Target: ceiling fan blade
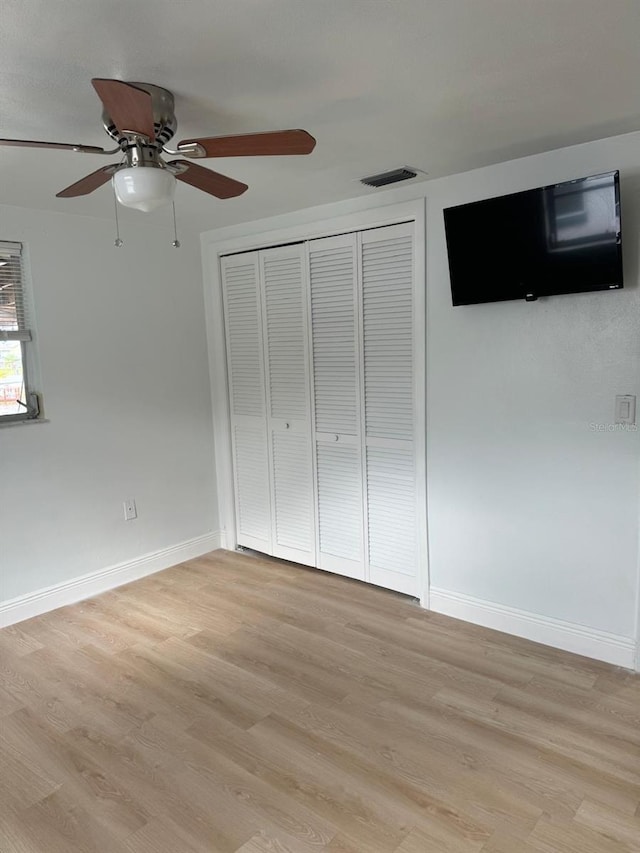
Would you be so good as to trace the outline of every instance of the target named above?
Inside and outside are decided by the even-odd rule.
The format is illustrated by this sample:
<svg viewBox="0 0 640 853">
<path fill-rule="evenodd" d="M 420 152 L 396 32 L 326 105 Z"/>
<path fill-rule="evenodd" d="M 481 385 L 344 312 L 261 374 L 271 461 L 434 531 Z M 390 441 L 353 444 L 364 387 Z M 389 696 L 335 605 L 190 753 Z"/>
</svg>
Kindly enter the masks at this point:
<svg viewBox="0 0 640 853">
<path fill-rule="evenodd" d="M 155 140 L 154 118 L 151 95 L 146 91 L 123 81 L 111 79 L 93 78 L 92 83 L 106 110 L 112 119 L 120 133 L 127 131 L 136 132 L 145 136 L 151 141 Z"/>
<path fill-rule="evenodd" d="M 102 167 L 62 190 L 55 195 L 59 198 L 66 198 L 75 197 L 88 194 L 92 192 L 109 181 L 112 175 L 116 170 L 118 166 L 112 165 Z"/>
<path fill-rule="evenodd" d="M 189 184 L 220 199 L 226 199 L 238 196 L 245 192 L 249 187 L 245 184 L 230 178 L 204 167 L 197 165 L 190 161 L 180 160 L 173 160 L 168 164 L 174 166 L 184 166 L 187 170 L 176 173 L 175 177 L 179 180 Z"/>
<path fill-rule="evenodd" d="M 89 153 L 107 153 L 103 148 L 96 146 L 92 146 L 76 144 L 59 143 L 42 141 L 7 139 L 0 139 L 0 145 L 5 146 L 42 148 L 64 150 L 71 150 L 76 152 Z"/>
<path fill-rule="evenodd" d="M 317 141 L 305 131 L 300 129 L 285 130 L 251 134 L 183 140 L 178 146 L 179 150 L 184 147 L 196 144 L 204 149 L 207 157 L 265 156 L 274 155 L 300 155 L 312 153 Z"/>
</svg>

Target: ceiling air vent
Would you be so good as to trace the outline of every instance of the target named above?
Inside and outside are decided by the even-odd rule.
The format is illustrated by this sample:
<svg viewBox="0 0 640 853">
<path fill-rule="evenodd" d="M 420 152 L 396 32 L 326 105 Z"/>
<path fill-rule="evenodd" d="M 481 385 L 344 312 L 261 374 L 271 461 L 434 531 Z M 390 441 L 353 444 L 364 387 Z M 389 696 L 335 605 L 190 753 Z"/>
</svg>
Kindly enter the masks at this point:
<svg viewBox="0 0 640 853">
<path fill-rule="evenodd" d="M 377 188 L 391 184 L 411 179 L 417 177 L 417 171 L 410 169 L 407 166 L 360 179 L 360 182 L 365 185 Z"/>
</svg>

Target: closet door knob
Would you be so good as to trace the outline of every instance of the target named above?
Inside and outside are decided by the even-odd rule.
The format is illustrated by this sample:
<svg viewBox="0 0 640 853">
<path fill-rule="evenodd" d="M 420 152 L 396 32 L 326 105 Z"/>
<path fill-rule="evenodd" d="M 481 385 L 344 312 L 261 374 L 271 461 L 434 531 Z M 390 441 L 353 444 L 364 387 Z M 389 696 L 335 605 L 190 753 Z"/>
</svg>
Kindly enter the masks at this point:
<svg viewBox="0 0 640 853">
<path fill-rule="evenodd" d="M 339 436 L 337 433 L 335 436 L 335 440 L 336 442 L 339 441 Z"/>
<path fill-rule="evenodd" d="M 290 428 L 290 423 L 285 423 L 285 428 L 288 429 Z"/>
</svg>

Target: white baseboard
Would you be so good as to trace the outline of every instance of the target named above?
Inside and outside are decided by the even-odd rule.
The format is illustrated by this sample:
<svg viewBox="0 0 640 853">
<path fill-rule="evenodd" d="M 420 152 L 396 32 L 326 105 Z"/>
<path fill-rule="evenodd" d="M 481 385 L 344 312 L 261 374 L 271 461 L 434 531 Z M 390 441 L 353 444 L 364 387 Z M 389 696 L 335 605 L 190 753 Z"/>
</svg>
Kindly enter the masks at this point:
<svg viewBox="0 0 640 853">
<path fill-rule="evenodd" d="M 220 548 L 223 538 L 219 532 L 212 532 L 95 572 L 0 603 L 0 628 L 5 627 L 96 595 L 143 577 L 168 568 Z"/>
<path fill-rule="evenodd" d="M 458 593 L 431 587 L 430 592 L 430 607 L 433 611 L 489 628 L 507 633 L 560 649 L 627 668 L 633 669 L 635 662 L 635 641 L 629 638 L 605 632 L 493 603 Z"/>
</svg>

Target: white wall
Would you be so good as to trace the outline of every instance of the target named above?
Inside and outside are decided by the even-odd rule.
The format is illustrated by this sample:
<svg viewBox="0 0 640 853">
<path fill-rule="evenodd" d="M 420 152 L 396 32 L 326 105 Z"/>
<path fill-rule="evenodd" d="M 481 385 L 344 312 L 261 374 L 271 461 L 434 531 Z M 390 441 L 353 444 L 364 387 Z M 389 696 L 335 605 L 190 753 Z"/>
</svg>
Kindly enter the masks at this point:
<svg viewBox="0 0 640 853">
<path fill-rule="evenodd" d="M 428 473 L 431 580 L 432 586 L 631 638 L 635 632 L 638 556 L 640 432 L 594 432 L 592 424 L 613 424 L 615 394 L 640 394 L 640 296 L 638 274 L 640 219 L 640 133 L 535 156 L 436 181 L 427 186 L 428 287 Z M 557 297 L 532 303 L 512 302 L 452 308 L 442 214 L 443 207 L 617 168 L 621 170 L 625 290 Z"/>
<path fill-rule="evenodd" d="M 630 661 L 638 616 L 638 543 L 640 531 L 640 432 L 595 432 L 590 424 L 612 424 L 615 394 L 640 394 L 640 300 L 639 277 L 640 188 L 640 133 L 632 133 L 368 196 L 204 234 L 205 260 L 215 245 L 259 246 L 272 237 L 318 235 L 318 224 L 397 202 L 427 197 L 427 480 L 430 582 L 441 603 L 460 597 L 454 610 L 488 622 L 609 659 Z M 621 169 L 625 290 L 542 299 L 535 303 L 513 302 L 452 308 L 442 213 L 444 207 L 615 169 Z M 477 609 L 481 604 L 497 605 L 493 614 Z M 531 631 L 524 625 L 531 613 Z"/>
<path fill-rule="evenodd" d="M 25 243 L 34 296 L 45 411 L 49 422 L 0 428 L 0 600 L 10 599 L 178 544 L 218 529 L 211 409 L 199 246 L 195 235 L 182 235 L 182 249 L 173 249 L 171 231 L 135 223 L 124 228 L 125 246 L 114 248 L 112 223 L 84 217 L 4 207 L 0 209 L 0 238 Z M 139 518 L 131 523 L 123 521 L 122 500 L 136 498 Z"/>
</svg>

